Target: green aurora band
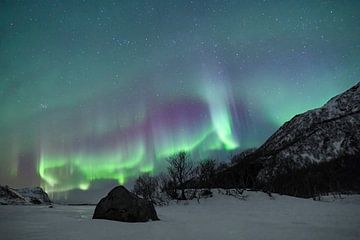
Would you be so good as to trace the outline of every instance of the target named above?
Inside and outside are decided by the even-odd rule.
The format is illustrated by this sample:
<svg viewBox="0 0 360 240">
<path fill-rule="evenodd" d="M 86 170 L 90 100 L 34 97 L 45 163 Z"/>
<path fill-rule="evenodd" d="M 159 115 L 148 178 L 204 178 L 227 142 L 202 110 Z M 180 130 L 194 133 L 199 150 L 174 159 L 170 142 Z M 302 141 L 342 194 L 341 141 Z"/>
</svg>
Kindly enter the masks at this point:
<svg viewBox="0 0 360 240">
<path fill-rule="evenodd" d="M 42 181 L 41 186 L 49 193 L 56 193 L 69 191 L 75 189 L 87 190 L 93 181 L 100 180 L 117 180 L 119 184 L 124 184 L 130 178 L 136 177 L 143 173 L 155 174 L 155 165 L 158 165 L 160 161 L 180 151 L 192 152 L 195 150 L 206 158 L 209 151 L 220 150 L 233 150 L 239 148 L 239 143 L 233 132 L 232 115 L 229 106 L 229 93 L 223 81 L 204 80 L 202 97 L 207 105 L 211 121 L 207 124 L 208 128 L 197 127 L 197 131 L 189 132 L 185 131 L 186 125 L 178 126 L 172 126 L 166 129 L 162 127 L 153 129 L 152 134 L 153 149 L 146 148 L 146 143 L 143 136 L 126 143 L 125 146 L 121 144 L 106 150 L 98 150 L 94 153 L 90 153 L 86 151 L 76 151 L 64 153 L 55 153 L 47 152 L 46 148 L 41 151 L 40 158 L 38 165 L 38 173 L 41 177 Z M 97 132 L 97 137 L 102 135 Z"/>
</svg>

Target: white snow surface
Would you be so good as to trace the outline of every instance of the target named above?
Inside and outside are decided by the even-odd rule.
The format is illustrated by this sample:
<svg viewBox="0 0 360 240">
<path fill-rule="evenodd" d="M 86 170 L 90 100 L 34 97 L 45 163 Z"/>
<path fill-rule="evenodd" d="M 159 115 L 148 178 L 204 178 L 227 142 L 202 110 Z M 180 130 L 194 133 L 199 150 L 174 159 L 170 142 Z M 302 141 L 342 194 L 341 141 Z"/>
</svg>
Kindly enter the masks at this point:
<svg viewBox="0 0 360 240">
<path fill-rule="evenodd" d="M 360 239 L 360 195 L 343 195 L 344 199 L 336 199 L 327 196 L 323 201 L 315 201 L 311 199 L 303 199 L 273 194 L 273 200 L 267 194 L 259 192 L 246 192 L 247 200 L 240 200 L 232 196 L 220 194 L 214 189 L 214 198 L 201 199 L 199 203 L 195 200 L 156 208 L 160 221 L 156 221 L 144 223 L 127 223 L 104 220 L 91 220 L 95 206 L 76 206 L 54 205 L 54 209 L 46 206 L 0 206 L 0 239 L 4 240 L 17 239 L 74 239 L 78 240 L 105 239 L 109 240 L 114 239 L 146 239 L 150 240 L 185 239 L 211 240 L 216 239 L 232 239 L 236 240 L 247 239 L 327 239 Z"/>
</svg>

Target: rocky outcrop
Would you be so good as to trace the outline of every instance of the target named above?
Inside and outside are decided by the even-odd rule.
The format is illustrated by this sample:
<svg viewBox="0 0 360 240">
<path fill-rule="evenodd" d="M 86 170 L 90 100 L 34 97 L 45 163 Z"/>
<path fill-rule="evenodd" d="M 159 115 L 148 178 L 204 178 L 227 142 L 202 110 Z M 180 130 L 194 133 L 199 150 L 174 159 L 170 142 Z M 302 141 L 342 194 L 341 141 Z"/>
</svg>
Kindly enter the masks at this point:
<svg viewBox="0 0 360 240">
<path fill-rule="evenodd" d="M 35 188 L 27 188 L 15 189 L 18 193 L 22 195 L 26 200 L 34 204 L 51 204 L 51 200 L 50 200 L 48 195 L 42 188 L 38 187 L 33 187 Z"/>
<path fill-rule="evenodd" d="M 123 186 L 118 186 L 111 190 L 106 197 L 102 198 L 96 207 L 93 215 L 93 219 L 103 219 L 119 221 L 128 222 L 145 222 L 149 220 L 159 220 L 158 216 L 152 203 L 138 197 L 134 194 L 130 192 Z"/>
<path fill-rule="evenodd" d="M 26 202 L 25 198 L 15 191 L 7 186 L 0 186 L 0 203 L 1 205 L 14 204 L 26 204 Z"/>
<path fill-rule="evenodd" d="M 39 187 L 31 188 L 27 188 L 17 189 L 11 188 L 7 186 L 0 186 L 0 204 L 5 205 L 16 205 L 37 204 L 51 204 L 51 202 L 47 194 L 43 189 Z"/>
<path fill-rule="evenodd" d="M 254 154 L 262 163 L 264 167 L 258 175 L 258 179 L 265 182 L 270 179 L 279 174 L 283 174 L 285 169 L 294 169 L 304 167 L 310 164 L 325 161 L 330 161 L 341 157 L 354 155 L 360 151 L 360 82 L 347 91 L 333 98 L 321 108 L 315 109 L 296 116 L 285 124 L 262 145 Z"/>
</svg>

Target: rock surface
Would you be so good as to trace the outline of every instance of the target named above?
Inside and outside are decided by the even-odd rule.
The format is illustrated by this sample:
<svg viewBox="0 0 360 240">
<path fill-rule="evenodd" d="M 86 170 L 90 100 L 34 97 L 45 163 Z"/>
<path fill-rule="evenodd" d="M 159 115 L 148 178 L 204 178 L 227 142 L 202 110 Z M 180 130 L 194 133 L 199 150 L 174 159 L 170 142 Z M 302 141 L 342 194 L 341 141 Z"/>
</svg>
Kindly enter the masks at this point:
<svg viewBox="0 0 360 240">
<path fill-rule="evenodd" d="M 149 220 L 159 220 L 158 216 L 152 203 L 138 197 L 134 194 L 130 192 L 123 186 L 118 186 L 111 190 L 106 197 L 102 198 L 96 207 L 93 215 L 93 219 L 103 219 L 119 221 L 128 222 L 145 222 Z"/>
</svg>

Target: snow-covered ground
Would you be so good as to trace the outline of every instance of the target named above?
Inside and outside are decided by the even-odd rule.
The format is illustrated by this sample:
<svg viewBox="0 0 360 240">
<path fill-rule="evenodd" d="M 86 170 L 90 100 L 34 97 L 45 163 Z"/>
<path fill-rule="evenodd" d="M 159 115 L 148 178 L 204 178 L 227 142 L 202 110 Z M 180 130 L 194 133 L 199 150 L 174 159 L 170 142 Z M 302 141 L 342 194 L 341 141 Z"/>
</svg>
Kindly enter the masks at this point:
<svg viewBox="0 0 360 240">
<path fill-rule="evenodd" d="M 73 206 L 55 205 L 53 209 L 46 206 L 0 206 L 0 239 L 4 240 L 11 239 L 74 239 L 78 240 L 103 239 L 130 239 L 152 239 L 156 240 L 177 239 L 204 239 L 208 240 L 215 239 L 296 239 L 360 239 L 360 195 L 345 196 L 345 199 L 338 199 L 334 201 L 331 197 L 323 201 L 314 201 L 310 199 L 302 199 L 285 196 L 274 195 L 274 199 L 270 199 L 266 194 L 258 192 L 247 192 L 248 197 L 246 201 L 220 194 L 215 194 L 214 198 L 202 199 L 199 205 L 196 201 L 191 201 L 186 204 L 178 204 L 174 203 L 164 207 L 157 207 L 157 211 L 161 221 L 142 223 L 126 223 L 103 220 L 91 220 L 94 206 Z"/>
</svg>

